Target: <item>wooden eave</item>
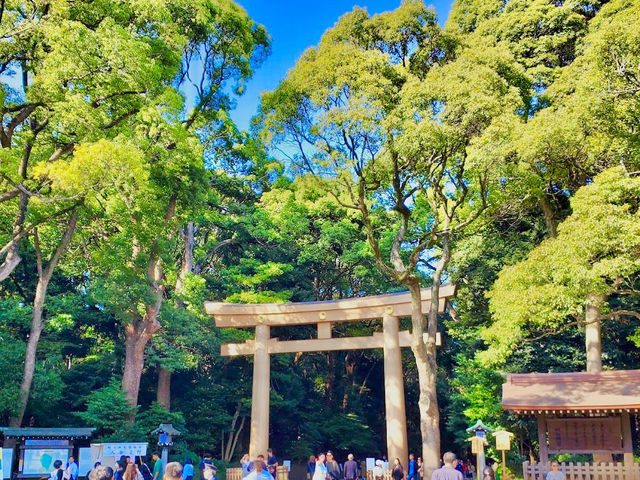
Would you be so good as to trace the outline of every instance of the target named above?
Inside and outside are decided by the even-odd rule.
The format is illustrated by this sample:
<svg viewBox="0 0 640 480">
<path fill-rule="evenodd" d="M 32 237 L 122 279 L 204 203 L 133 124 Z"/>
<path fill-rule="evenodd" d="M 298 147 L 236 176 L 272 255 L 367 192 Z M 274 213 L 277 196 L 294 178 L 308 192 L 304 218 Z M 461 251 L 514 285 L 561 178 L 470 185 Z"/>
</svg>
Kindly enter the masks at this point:
<svg viewBox="0 0 640 480">
<path fill-rule="evenodd" d="M 546 414 L 562 416 L 599 416 L 624 412 L 635 413 L 640 412 L 640 370 L 622 370 L 624 371 L 587 372 L 528 374 L 519 374 L 509 375 L 503 386 L 502 407 L 519 415 L 539 415 Z"/>
</svg>

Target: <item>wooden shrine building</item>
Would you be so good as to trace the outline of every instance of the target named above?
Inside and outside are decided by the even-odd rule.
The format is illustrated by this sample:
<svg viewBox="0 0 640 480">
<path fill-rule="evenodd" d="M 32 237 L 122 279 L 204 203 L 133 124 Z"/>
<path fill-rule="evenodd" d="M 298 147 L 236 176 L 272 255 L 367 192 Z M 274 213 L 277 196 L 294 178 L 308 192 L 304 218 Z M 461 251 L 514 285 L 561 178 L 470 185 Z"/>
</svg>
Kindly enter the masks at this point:
<svg viewBox="0 0 640 480">
<path fill-rule="evenodd" d="M 549 454 L 591 454 L 594 462 L 588 464 L 564 464 L 560 467 L 565 471 L 568 480 L 640 480 L 640 464 L 634 463 L 633 452 L 631 416 L 640 413 L 640 370 L 622 371 L 531 374 L 511 374 L 503 385 L 502 407 L 518 415 L 534 416 L 538 421 L 539 464 L 524 463 L 524 480 L 541 480 L 549 469 Z M 623 461 L 614 462 L 614 456 Z"/>
<path fill-rule="evenodd" d="M 411 298 L 409 292 L 402 293 L 314 302 L 271 304 L 236 304 L 205 302 L 206 313 L 213 316 L 217 327 L 246 328 L 255 328 L 255 338 L 239 344 L 222 344 L 221 353 L 226 356 L 253 355 L 253 373 L 250 442 L 249 452 L 252 459 L 267 451 L 269 440 L 270 354 L 282 353 L 337 351 L 383 348 L 384 358 L 385 409 L 388 458 L 398 457 L 406 466 L 408 457 L 404 381 L 400 348 L 411 346 L 411 332 L 399 330 L 399 318 L 411 316 Z M 335 338 L 332 334 L 332 324 L 336 322 L 372 320 L 382 318 L 382 331 L 369 336 Z M 282 341 L 271 336 L 271 327 L 317 325 L 317 338 Z M 455 295 L 455 286 L 447 285 L 440 288 L 438 309 L 440 313 L 444 312 L 448 300 Z M 431 289 L 422 289 L 422 312 L 427 315 L 431 302 Z"/>
</svg>

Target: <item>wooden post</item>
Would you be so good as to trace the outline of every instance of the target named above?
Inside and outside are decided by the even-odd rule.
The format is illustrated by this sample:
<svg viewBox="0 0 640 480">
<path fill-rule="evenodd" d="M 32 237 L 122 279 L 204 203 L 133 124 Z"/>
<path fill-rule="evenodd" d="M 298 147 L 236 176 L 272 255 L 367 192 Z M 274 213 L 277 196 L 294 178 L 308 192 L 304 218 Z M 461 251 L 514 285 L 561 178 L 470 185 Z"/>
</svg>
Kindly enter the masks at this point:
<svg viewBox="0 0 640 480">
<path fill-rule="evenodd" d="M 256 459 L 258 454 L 262 454 L 266 457 L 269 440 L 270 361 L 268 350 L 268 343 L 270 335 L 270 327 L 266 325 L 257 325 L 255 328 L 255 341 L 253 375 L 252 392 L 251 421 L 249 454 L 252 460 Z"/>
<path fill-rule="evenodd" d="M 632 442 L 631 427 L 630 416 L 628 412 L 621 412 L 622 431 L 623 437 L 624 466 L 627 480 L 640 480 L 634 476 L 633 470 L 634 464 L 633 446 Z"/>
<path fill-rule="evenodd" d="M 505 480 L 506 478 L 506 451 L 504 450 L 501 451 L 502 455 L 502 479 Z"/>
<path fill-rule="evenodd" d="M 386 416 L 386 431 L 388 459 L 392 465 L 395 458 L 399 458 L 403 466 L 408 465 L 408 448 L 404 386 L 404 380 L 402 368 L 402 361 L 399 337 L 399 323 L 397 317 L 385 314 L 383 321 L 384 347 L 385 404 Z"/>
<path fill-rule="evenodd" d="M 536 415 L 537 419 L 538 430 L 539 452 L 539 464 L 549 464 L 548 448 L 546 436 L 546 422 L 545 413 Z"/>
</svg>

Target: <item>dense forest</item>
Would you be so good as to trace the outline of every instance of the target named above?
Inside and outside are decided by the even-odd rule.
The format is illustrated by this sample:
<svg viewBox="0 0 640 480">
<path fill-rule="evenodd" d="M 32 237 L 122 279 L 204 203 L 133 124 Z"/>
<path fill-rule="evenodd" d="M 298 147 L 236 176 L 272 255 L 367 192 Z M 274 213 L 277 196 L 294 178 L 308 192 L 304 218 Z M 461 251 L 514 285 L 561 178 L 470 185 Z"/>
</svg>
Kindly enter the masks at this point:
<svg viewBox="0 0 640 480">
<path fill-rule="evenodd" d="M 372 16 L 359 7 L 345 14 L 297 62 L 275 90 L 264 94 L 249 132 L 239 130 L 228 115 L 247 82 L 269 53 L 270 35 L 231 0 L 35 0 L 5 0 L 0 8 L 1 131 L 0 140 L 0 425 L 96 426 L 96 439 L 143 440 L 163 420 L 183 431 L 174 453 L 198 455 L 210 450 L 222 462 L 236 461 L 248 446 L 252 360 L 220 357 L 220 344 L 250 338 L 253 332 L 218 329 L 202 309 L 205 299 L 241 303 L 328 300 L 455 283 L 458 295 L 444 315 L 402 319 L 404 327 L 443 333 L 442 346 L 422 345 L 403 352 L 410 450 L 420 451 L 426 427 L 440 430 L 442 448 L 468 454 L 465 428 L 478 420 L 516 432 L 517 446 L 510 454 L 514 465 L 537 452 L 536 424 L 501 411 L 500 389 L 507 372 L 548 372 L 640 368 L 640 2 L 631 0 L 456 0 L 444 27 L 421 0 L 405 0 L 396 10 Z M 362 456 L 385 453 L 382 351 L 373 350 L 271 356 L 271 443 L 279 456 L 300 460 L 322 448 Z M 381 321 L 334 325 L 335 336 L 364 335 L 381 330 Z M 314 337 L 314 327 L 279 328 L 271 334 L 282 339 Z M 419 406 L 429 395 L 432 380 L 437 421 L 426 426 Z"/>
</svg>

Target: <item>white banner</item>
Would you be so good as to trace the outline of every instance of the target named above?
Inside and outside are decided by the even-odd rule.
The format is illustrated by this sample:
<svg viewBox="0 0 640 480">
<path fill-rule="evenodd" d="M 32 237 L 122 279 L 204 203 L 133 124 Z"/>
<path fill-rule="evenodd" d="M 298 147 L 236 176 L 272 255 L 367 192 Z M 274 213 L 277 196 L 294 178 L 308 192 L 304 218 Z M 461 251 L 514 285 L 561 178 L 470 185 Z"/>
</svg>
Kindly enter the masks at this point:
<svg viewBox="0 0 640 480">
<path fill-rule="evenodd" d="M 12 464 L 13 460 L 13 448 L 1 448 L 2 456 L 2 478 L 7 479 L 11 477 Z"/>
<path fill-rule="evenodd" d="M 93 465 L 91 453 L 91 448 L 87 447 L 80 447 L 79 450 L 78 461 L 79 467 L 79 471 L 78 473 L 79 477 L 85 477 L 89 471 L 93 469 Z"/>
<path fill-rule="evenodd" d="M 366 460 L 366 470 L 368 471 L 372 471 L 374 468 L 376 459 L 371 457 L 367 457 Z"/>
<path fill-rule="evenodd" d="M 138 443 L 113 443 L 91 444 L 92 449 L 97 446 L 100 447 L 100 457 L 116 457 L 118 460 L 122 455 L 132 457 L 146 455 L 148 444 L 145 442 L 140 442 Z"/>
</svg>

